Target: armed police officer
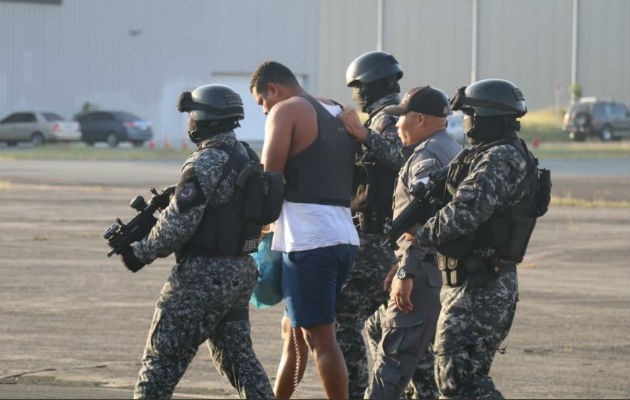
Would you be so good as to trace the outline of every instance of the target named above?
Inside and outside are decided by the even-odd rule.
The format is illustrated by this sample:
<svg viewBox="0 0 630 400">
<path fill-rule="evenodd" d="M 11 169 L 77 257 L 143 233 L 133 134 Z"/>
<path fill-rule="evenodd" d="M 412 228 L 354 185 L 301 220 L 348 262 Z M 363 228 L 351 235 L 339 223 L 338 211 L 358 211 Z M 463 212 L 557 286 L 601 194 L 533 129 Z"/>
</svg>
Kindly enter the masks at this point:
<svg viewBox="0 0 630 400">
<path fill-rule="evenodd" d="M 175 251 L 177 262 L 161 292 L 150 329 L 134 394 L 135 398 L 169 398 L 201 344 L 206 341 L 216 368 L 238 390 L 240 397 L 255 398 L 273 398 L 273 393 L 267 377 L 252 348 L 248 315 L 248 302 L 257 277 L 257 269 L 253 258 L 240 251 L 243 247 L 240 212 L 232 207 L 237 177 L 253 156 L 236 138 L 234 130 L 245 116 L 241 97 L 228 87 L 220 85 L 206 85 L 180 95 L 178 110 L 189 112 L 189 136 L 197 145 L 197 150 L 183 163 L 181 179 L 167 208 L 161 213 L 155 226 L 147 237 L 122 253 L 123 263 L 134 272 L 159 257 L 165 257 Z"/>
<path fill-rule="evenodd" d="M 441 294 L 441 308 L 435 341 L 436 359 L 436 376 L 441 398 L 503 398 L 488 375 L 494 355 L 507 335 L 513 320 L 518 294 L 516 264 L 522 260 L 537 217 L 546 211 L 550 185 L 549 177 L 539 180 L 536 160 L 516 134 L 519 129 L 518 118 L 523 116 L 527 110 L 522 92 L 511 82 L 498 79 L 489 79 L 476 82 L 459 90 L 452 100 L 453 109 L 465 112 L 464 129 L 473 146 L 450 165 L 446 183 L 448 203 L 416 231 L 415 238 L 421 246 L 435 246 L 438 250 L 438 265 L 443 274 L 443 288 Z M 537 197 L 547 200 L 537 205 Z M 536 194 L 539 182 L 544 187 Z"/>
<path fill-rule="evenodd" d="M 403 163 L 400 153 L 402 144 L 397 135 L 396 117 L 382 112 L 385 107 L 399 103 L 399 81 L 403 74 L 401 66 L 391 54 L 380 51 L 373 51 L 361 55 L 348 66 L 346 73 L 346 84 L 353 89 L 353 99 L 363 112 L 369 116 L 364 126 L 372 131 L 378 138 L 376 144 L 387 156 L 379 157 L 379 153 L 371 151 L 369 144 L 363 144 L 357 155 L 355 179 L 352 207 L 360 237 L 359 252 L 346 282 L 342 288 L 337 314 L 337 338 L 349 371 L 349 393 L 351 398 L 362 398 L 368 383 L 367 357 L 362 332 L 367 319 L 374 315 L 376 327 L 367 331 L 371 351 L 375 349 L 381 337 L 377 309 L 387 301 L 388 293 L 383 288 L 383 283 L 390 268 L 396 261 L 392 249 L 381 246 L 383 227 L 386 219 L 391 219 L 392 196 L 396 175 Z"/>
<path fill-rule="evenodd" d="M 435 397 L 436 393 L 434 378 L 433 358 L 428 348 L 433 339 L 439 310 L 439 292 L 441 285 L 441 276 L 436 264 L 435 248 L 416 245 L 412 240 L 402 237 L 398 242 L 397 259 L 397 275 L 393 280 L 388 306 L 382 321 L 382 336 L 366 396 L 370 398 L 399 398 L 417 368 L 421 369 L 415 376 L 421 375 L 419 392 L 421 397 Z M 446 118 L 450 111 L 449 99 L 441 90 L 427 86 L 414 88 L 408 91 L 399 105 L 386 107 L 383 111 L 390 115 L 400 116 L 397 123 L 398 135 L 405 146 L 400 153 L 406 161 L 398 175 L 393 202 L 393 218 L 397 217 L 414 199 L 412 192 L 415 185 L 428 180 L 429 174 L 445 167 L 462 149 L 446 132 Z M 378 138 L 360 125 L 356 112 L 348 110 L 342 118 L 347 129 L 350 133 L 373 148 L 381 156 L 387 156 L 387 151 L 379 151 Z"/>
</svg>

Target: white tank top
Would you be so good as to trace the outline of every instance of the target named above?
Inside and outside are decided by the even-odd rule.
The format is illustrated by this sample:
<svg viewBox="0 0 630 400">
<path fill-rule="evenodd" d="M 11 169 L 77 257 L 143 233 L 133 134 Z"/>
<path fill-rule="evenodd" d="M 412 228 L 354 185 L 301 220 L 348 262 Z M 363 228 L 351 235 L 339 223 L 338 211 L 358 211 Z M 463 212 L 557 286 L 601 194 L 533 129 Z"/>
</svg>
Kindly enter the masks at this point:
<svg viewBox="0 0 630 400">
<path fill-rule="evenodd" d="M 275 225 L 275 231 L 272 244 L 272 250 L 287 252 L 300 251 L 342 244 L 359 245 L 359 237 L 352 220 L 351 210 L 347 207 L 306 203 L 296 203 L 285 200 L 279 217 Z M 335 116 L 341 112 L 341 107 L 337 105 L 328 105 L 320 102 L 325 109 Z"/>
</svg>

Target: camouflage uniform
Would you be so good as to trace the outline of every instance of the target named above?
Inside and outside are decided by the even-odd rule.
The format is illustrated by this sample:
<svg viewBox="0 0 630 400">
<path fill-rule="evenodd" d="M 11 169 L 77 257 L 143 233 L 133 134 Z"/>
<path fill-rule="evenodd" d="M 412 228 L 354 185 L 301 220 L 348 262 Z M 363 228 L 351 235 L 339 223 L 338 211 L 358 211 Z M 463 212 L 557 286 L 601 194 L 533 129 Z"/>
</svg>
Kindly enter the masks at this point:
<svg viewBox="0 0 630 400">
<path fill-rule="evenodd" d="M 414 376 L 415 395 L 421 398 L 435 398 L 438 394 L 434 376 L 434 359 L 429 347 L 433 340 L 440 308 L 439 293 L 442 284 L 440 274 L 435 261 L 435 248 L 417 245 L 403 237 L 398 240 L 399 249 L 395 252 L 398 259 L 398 265 L 414 275 L 411 296 L 413 311 L 407 313 L 400 311 L 391 297 L 388 302 L 387 309 L 381 322 L 383 336 L 379 345 L 374 368 L 366 395 L 370 398 L 399 398 Z M 394 201 L 394 217 L 400 214 L 413 200 L 411 189 L 416 182 L 428 178 L 429 174 L 445 167 L 459 152 L 462 148 L 442 129 L 434 133 L 425 140 L 405 147 L 402 151 L 407 161 L 400 171 L 396 185 Z"/>
<path fill-rule="evenodd" d="M 515 267 L 498 273 L 484 286 L 473 284 L 469 278 L 459 287 L 444 286 L 440 294 L 442 307 L 438 322 L 435 345 L 436 355 L 436 379 L 442 398 L 502 398 L 501 394 L 495 387 L 489 373 L 493 357 L 510 330 L 518 297 L 518 285 Z M 527 161 L 518 149 L 508 144 L 501 144 L 472 154 L 469 173 L 457 187 L 452 200 L 415 233 L 420 244 L 436 246 L 454 241 L 475 231 L 500 208 L 509 209 L 528 197 L 528 191 L 521 188 L 527 172 Z"/>
<path fill-rule="evenodd" d="M 201 344 L 206 340 L 216 368 L 238 390 L 240 397 L 255 398 L 273 398 L 273 393 L 268 379 L 252 348 L 248 315 L 248 302 L 257 277 L 257 270 L 254 260 L 249 256 L 183 256 L 174 267 L 160 295 L 150 329 L 134 394 L 134 398 L 169 398 Z M 205 146 L 221 142 L 229 146 L 236 144 L 236 149 L 246 156 L 246 149 L 236 141 L 234 132 L 224 132 L 204 141 L 198 150 L 191 155 L 182 167 L 182 178 L 169 205 L 160 216 L 151 233 L 134 247 L 134 253 L 139 260 L 149 263 L 158 257 L 164 257 L 181 248 L 194 234 L 203 216 L 207 205 L 214 206 L 227 203 L 232 196 L 237 171 L 232 171 L 219 183 L 228 155 L 225 151 Z"/>
<path fill-rule="evenodd" d="M 379 234 L 363 233 L 359 229 L 360 245 L 356 260 L 342 289 L 339 300 L 337 319 L 337 339 L 345 359 L 349 374 L 349 398 L 362 398 L 368 383 L 367 355 L 362 333 L 366 320 L 372 316 L 379 307 L 387 301 L 388 293 L 383 290 L 383 282 L 389 269 L 396 261 L 392 250 L 382 247 L 383 236 Z M 380 136 L 393 156 L 385 159 L 383 164 L 397 171 L 404 162 L 399 154 L 402 144 L 397 135 L 397 118 L 382 112 L 383 107 L 399 103 L 399 95 L 393 94 L 384 97 L 369 107 L 370 116 L 365 126 Z M 371 348 L 376 346 L 380 340 L 380 326 L 368 332 L 368 338 Z M 372 156 L 367 145 L 368 156 Z"/>
</svg>

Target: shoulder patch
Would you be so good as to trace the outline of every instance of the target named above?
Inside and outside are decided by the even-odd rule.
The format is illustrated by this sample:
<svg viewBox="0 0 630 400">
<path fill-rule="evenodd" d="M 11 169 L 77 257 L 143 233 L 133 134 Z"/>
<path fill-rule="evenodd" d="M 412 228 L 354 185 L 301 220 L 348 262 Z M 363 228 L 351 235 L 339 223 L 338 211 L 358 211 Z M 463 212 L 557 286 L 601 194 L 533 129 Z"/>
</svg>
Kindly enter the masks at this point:
<svg viewBox="0 0 630 400">
<path fill-rule="evenodd" d="M 185 212 L 194 207 L 205 203 L 206 201 L 205 197 L 197 176 L 193 168 L 189 168 L 184 171 L 180 180 L 175 190 L 175 196 L 177 207 L 180 212 Z"/>
<path fill-rule="evenodd" d="M 477 195 L 477 189 L 475 185 L 471 184 L 465 184 L 458 187 L 456 192 L 453 198 L 453 202 L 463 202 L 470 201 L 475 199 Z"/>
<path fill-rule="evenodd" d="M 502 146 L 497 146 L 491 149 L 488 155 L 489 159 L 499 162 L 503 162 L 509 166 L 516 171 L 522 170 L 526 170 L 527 163 L 525 159 L 521 153 L 518 149 L 511 145 L 500 145 Z"/>
</svg>

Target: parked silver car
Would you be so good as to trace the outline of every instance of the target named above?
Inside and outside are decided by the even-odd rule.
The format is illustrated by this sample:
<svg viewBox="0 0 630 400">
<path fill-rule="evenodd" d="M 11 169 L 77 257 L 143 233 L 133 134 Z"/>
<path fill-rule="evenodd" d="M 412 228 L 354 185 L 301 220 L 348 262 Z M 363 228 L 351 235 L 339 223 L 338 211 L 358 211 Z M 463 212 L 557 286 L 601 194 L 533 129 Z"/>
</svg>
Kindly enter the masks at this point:
<svg viewBox="0 0 630 400">
<path fill-rule="evenodd" d="M 79 122 L 65 120 L 60 116 L 54 113 L 48 112 L 16 112 L 9 115 L 0 121 L 0 142 L 4 141 L 9 146 L 15 146 L 20 142 L 30 142 L 35 146 L 39 146 L 48 142 L 67 141 L 79 141 L 81 138 L 81 132 Z"/>
</svg>

